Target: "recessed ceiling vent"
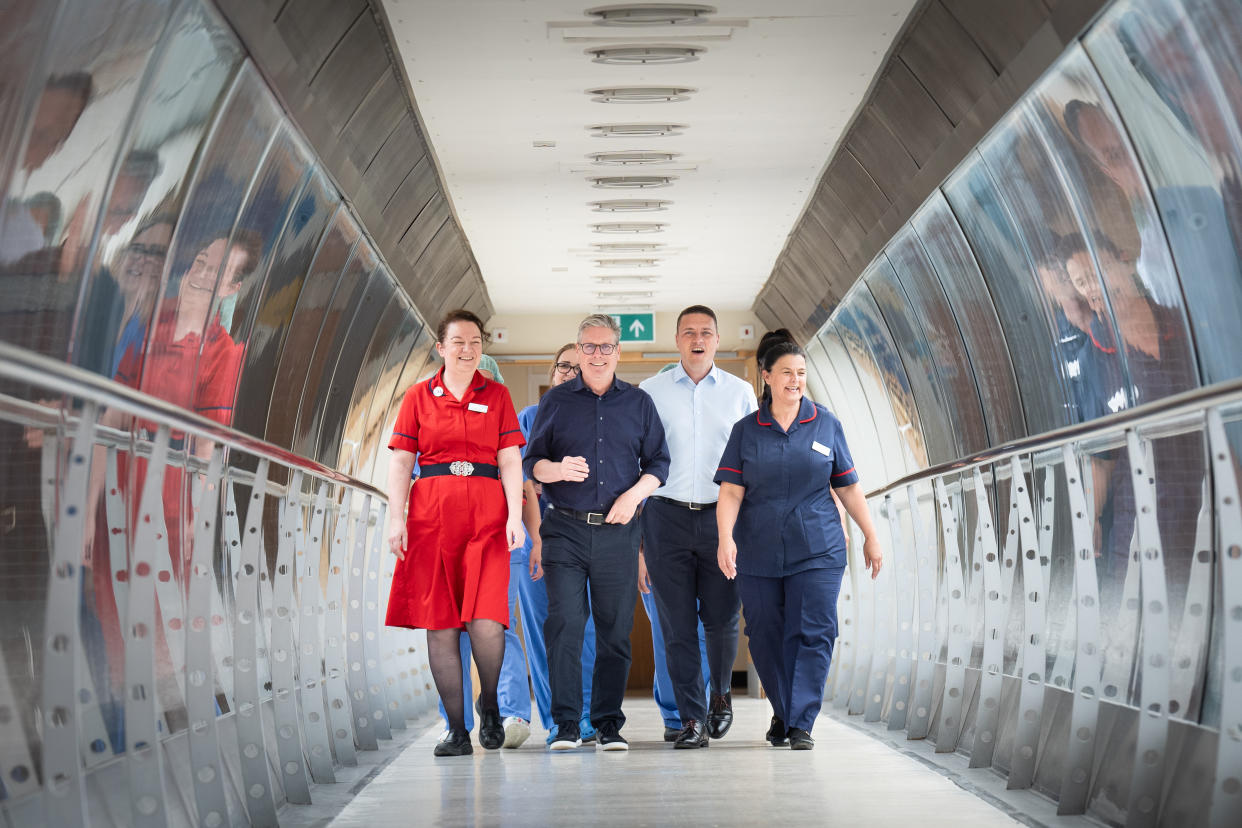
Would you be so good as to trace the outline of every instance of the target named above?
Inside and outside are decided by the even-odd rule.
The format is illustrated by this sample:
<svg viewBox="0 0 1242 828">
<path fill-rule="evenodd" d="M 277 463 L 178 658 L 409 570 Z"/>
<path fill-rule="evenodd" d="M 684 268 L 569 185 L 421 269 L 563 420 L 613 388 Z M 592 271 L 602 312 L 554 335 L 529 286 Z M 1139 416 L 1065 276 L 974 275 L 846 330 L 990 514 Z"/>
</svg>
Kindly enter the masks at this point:
<svg viewBox="0 0 1242 828">
<path fill-rule="evenodd" d="M 634 269 L 649 268 L 657 266 L 660 260 L 652 258 L 609 258 L 605 259 L 595 259 L 596 266 L 602 268 L 611 268 Z"/>
<path fill-rule="evenodd" d="M 592 131 L 593 137 L 623 137 L 627 138 L 644 137 L 658 137 L 680 135 L 687 126 L 678 124 L 652 123 L 619 123 L 615 124 L 599 124 L 585 127 Z"/>
<path fill-rule="evenodd" d="M 588 202 L 595 212 L 615 213 L 661 211 L 665 210 L 672 202 L 668 200 L 648 199 L 615 199 L 602 201 Z"/>
<path fill-rule="evenodd" d="M 657 44 L 650 45 L 632 44 L 615 46 L 595 46 L 585 50 L 585 54 L 590 55 L 595 63 L 614 65 L 669 65 L 697 61 L 700 54 L 706 51 L 703 47 L 687 45 Z"/>
<path fill-rule="evenodd" d="M 656 164 L 670 162 L 680 155 L 680 153 L 642 150 L 633 150 L 629 151 L 614 151 L 590 153 L 586 156 L 596 165 L 625 166 L 634 166 Z"/>
<path fill-rule="evenodd" d="M 688 100 L 691 94 L 698 91 L 692 88 L 665 86 L 637 86 L 633 87 L 613 87 L 589 89 L 585 93 L 592 96 L 592 101 L 604 103 L 648 103 L 679 102 Z"/>
<path fill-rule="evenodd" d="M 618 26 L 688 25 L 703 21 L 706 16 L 717 12 L 716 8 L 707 5 L 678 3 L 644 3 L 640 4 L 622 4 L 597 7 L 586 10 L 585 15 L 593 17 L 598 25 Z"/>
<path fill-rule="evenodd" d="M 608 234 L 646 234 L 663 232 L 667 224 L 655 222 L 620 222 L 618 223 L 599 223 L 591 225 L 594 232 Z"/>
<path fill-rule="evenodd" d="M 596 176 L 588 178 L 594 187 L 604 189 L 649 189 L 669 186 L 678 177 L 674 176 Z"/>
<path fill-rule="evenodd" d="M 658 251 L 667 246 L 661 243 L 627 242 L 616 242 L 612 243 L 592 243 L 592 247 L 602 254 L 635 253 L 648 253 Z"/>
</svg>

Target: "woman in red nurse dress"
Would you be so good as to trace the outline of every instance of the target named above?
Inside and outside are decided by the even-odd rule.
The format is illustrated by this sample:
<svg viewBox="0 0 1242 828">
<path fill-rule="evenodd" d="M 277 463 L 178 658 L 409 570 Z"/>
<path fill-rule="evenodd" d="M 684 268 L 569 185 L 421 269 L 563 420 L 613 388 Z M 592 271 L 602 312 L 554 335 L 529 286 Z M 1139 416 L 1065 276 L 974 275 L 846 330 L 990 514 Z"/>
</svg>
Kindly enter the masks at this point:
<svg viewBox="0 0 1242 828">
<path fill-rule="evenodd" d="M 436 756 L 471 754 L 470 734 L 465 729 L 459 641 L 462 630 L 469 632 L 480 679 L 480 744 L 489 749 L 499 748 L 503 741 L 496 690 L 504 653 L 504 634 L 508 619 L 509 552 L 525 540 L 521 520 L 522 475 L 519 449 L 524 443 L 508 389 L 476 372 L 484 338 L 483 323 L 469 311 L 453 311 L 439 324 L 436 348 L 445 364 L 432 378 L 416 384 L 405 393 L 389 444 L 393 452 L 388 481 L 390 548 L 398 557 L 386 619 L 387 625 L 426 629 L 430 667 L 449 722 L 449 737 L 436 745 Z M 411 486 L 411 475 L 416 459 L 420 476 Z"/>
</svg>

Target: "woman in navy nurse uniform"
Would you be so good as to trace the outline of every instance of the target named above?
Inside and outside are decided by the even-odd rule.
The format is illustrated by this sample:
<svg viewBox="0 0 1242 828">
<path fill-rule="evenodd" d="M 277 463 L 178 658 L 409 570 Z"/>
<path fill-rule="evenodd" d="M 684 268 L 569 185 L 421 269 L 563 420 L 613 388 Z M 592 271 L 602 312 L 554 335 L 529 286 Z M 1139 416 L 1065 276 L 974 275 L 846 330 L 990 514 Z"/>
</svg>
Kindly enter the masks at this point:
<svg viewBox="0 0 1242 828">
<path fill-rule="evenodd" d="M 810 734 L 820 710 L 837 630 L 836 604 L 847 555 L 841 520 L 833 499 L 833 489 L 863 534 L 865 564 L 875 579 L 882 565 L 882 553 L 839 421 L 827 409 L 805 398 L 806 370 L 805 353 L 793 342 L 775 344 L 765 355 L 763 378 L 772 391 L 756 413 L 742 418 L 734 426 L 714 479 L 720 486 L 717 520 L 719 533 L 718 562 L 726 577 L 738 578 L 751 657 L 775 712 L 766 738 L 773 746 L 789 744 L 792 749 L 812 749 L 814 742 Z"/>
</svg>

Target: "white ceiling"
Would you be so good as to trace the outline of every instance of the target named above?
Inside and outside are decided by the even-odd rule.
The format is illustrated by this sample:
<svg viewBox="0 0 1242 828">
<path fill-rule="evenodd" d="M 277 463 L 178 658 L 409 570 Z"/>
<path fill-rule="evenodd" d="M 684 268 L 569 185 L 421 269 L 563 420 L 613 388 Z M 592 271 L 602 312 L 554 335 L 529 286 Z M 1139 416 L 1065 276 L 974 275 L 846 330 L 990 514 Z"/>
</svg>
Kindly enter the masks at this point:
<svg viewBox="0 0 1242 828">
<path fill-rule="evenodd" d="M 383 0 L 421 115 L 461 225 L 473 250 L 497 312 L 507 314 L 595 308 L 672 310 L 701 301 L 722 310 L 750 308 L 824 167 L 915 0 L 722 0 L 705 22 L 680 26 L 600 26 L 583 13 L 598 3 L 557 0 Z M 692 45 L 705 49 L 696 62 L 672 65 L 623 66 L 594 64 L 586 48 L 630 43 Z M 598 86 L 688 86 L 698 90 L 682 103 L 597 104 L 584 91 Z M 654 268 L 599 268 L 592 243 L 662 242 L 665 251 L 631 255 L 662 259 Z M 637 167 L 592 166 L 586 154 L 612 150 L 656 150 L 682 153 L 673 163 Z M 685 124 L 681 135 L 632 139 L 593 137 L 586 126 L 629 122 Z M 596 189 L 586 179 L 602 175 L 677 175 L 671 186 L 640 191 Z M 589 201 L 621 198 L 667 199 L 674 202 L 662 212 L 615 214 L 592 212 Z M 589 225 L 617 221 L 661 222 L 668 226 L 662 233 L 638 235 L 596 234 Z M 600 283 L 597 277 L 652 275 L 656 281 Z M 596 295 L 602 291 L 650 291 L 654 295 L 619 299 Z"/>
</svg>

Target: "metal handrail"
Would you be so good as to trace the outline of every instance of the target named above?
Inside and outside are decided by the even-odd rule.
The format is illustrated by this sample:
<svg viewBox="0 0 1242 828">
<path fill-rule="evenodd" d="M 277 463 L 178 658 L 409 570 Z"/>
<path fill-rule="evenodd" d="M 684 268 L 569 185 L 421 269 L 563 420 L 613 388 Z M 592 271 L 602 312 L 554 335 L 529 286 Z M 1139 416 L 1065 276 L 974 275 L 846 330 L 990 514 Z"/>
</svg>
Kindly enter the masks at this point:
<svg viewBox="0 0 1242 828">
<path fill-rule="evenodd" d="M 1017 455 L 1034 453 L 1058 447 L 1071 440 L 1081 441 L 1113 432 L 1123 427 L 1130 428 L 1197 412 L 1210 406 L 1242 401 L 1242 380 L 1233 380 L 1190 390 L 1086 422 L 1056 429 L 1010 442 L 966 457 L 932 466 L 898 479 L 866 494 L 867 499 L 881 496 L 914 483 L 970 468 L 981 464 L 1005 461 Z"/>
<path fill-rule="evenodd" d="M 0 377 L 46 389 L 63 395 L 89 398 L 103 405 L 119 409 L 136 416 L 167 423 L 172 427 L 322 478 L 353 487 L 386 501 L 386 494 L 370 484 L 258 438 L 243 433 L 165 401 L 80 368 L 0 341 Z"/>
</svg>

